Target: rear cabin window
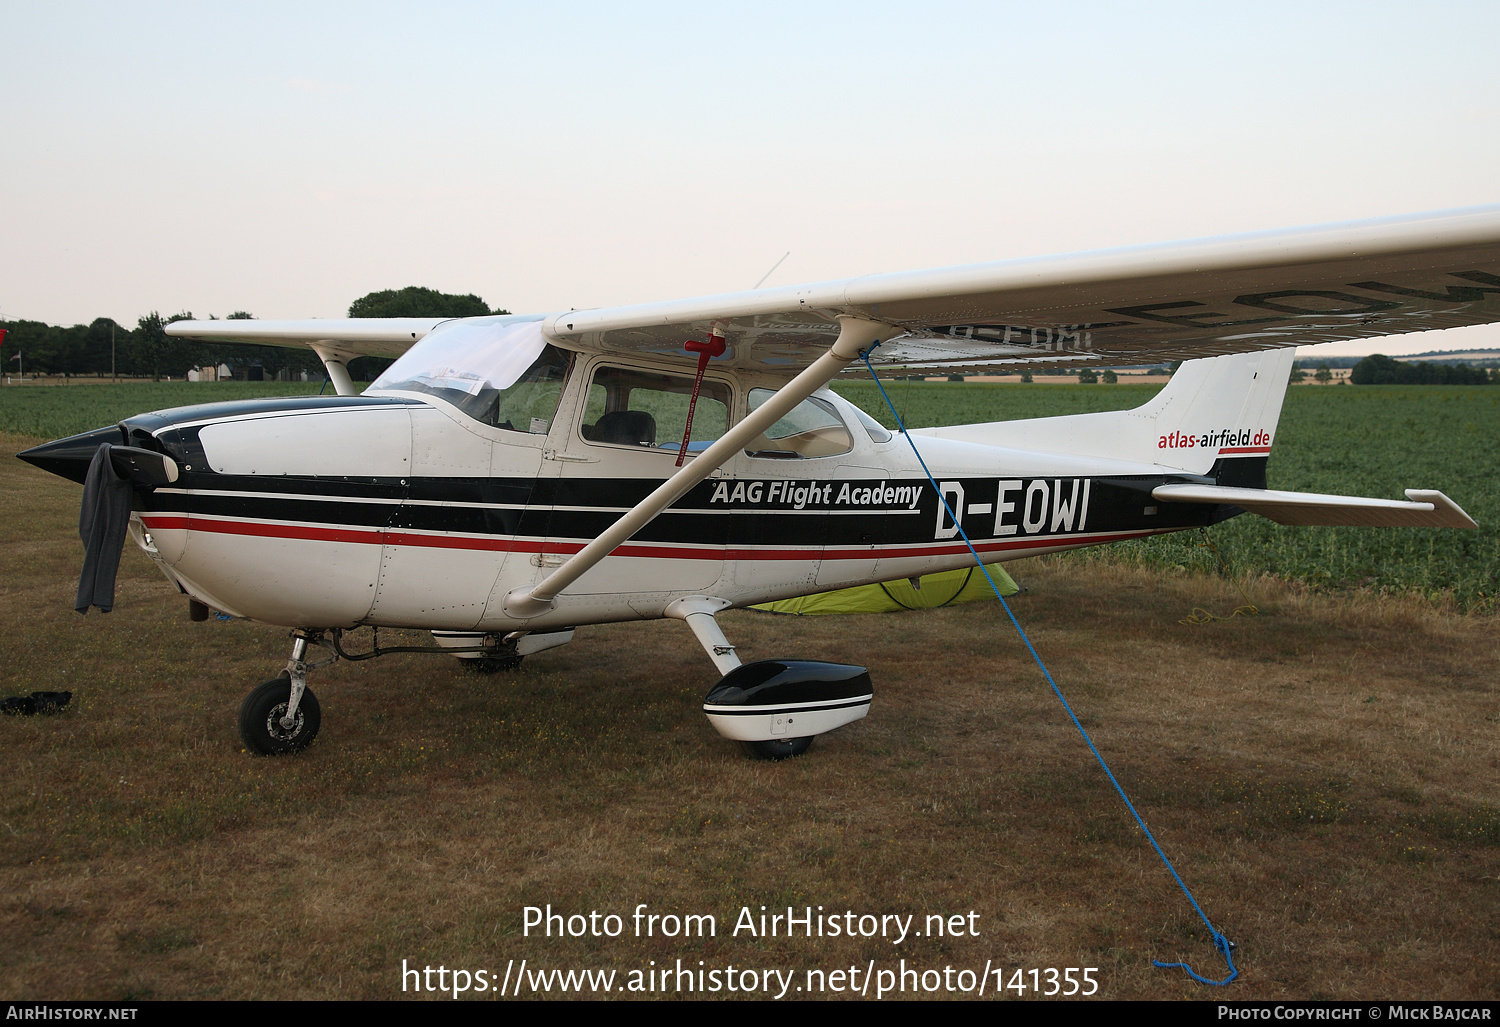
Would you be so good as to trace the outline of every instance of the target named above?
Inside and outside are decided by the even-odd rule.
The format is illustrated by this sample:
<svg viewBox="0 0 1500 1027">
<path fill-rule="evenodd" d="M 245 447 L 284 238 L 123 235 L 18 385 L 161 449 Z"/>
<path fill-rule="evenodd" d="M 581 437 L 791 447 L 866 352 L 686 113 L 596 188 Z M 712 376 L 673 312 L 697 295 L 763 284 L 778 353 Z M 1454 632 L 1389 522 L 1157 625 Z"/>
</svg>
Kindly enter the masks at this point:
<svg viewBox="0 0 1500 1027">
<path fill-rule="evenodd" d="M 894 436 L 869 414 L 856 406 L 854 411 L 873 443 L 882 444 L 890 441 Z"/>
<path fill-rule="evenodd" d="M 849 452 L 853 447 L 852 435 L 832 404 L 816 397 L 810 397 L 795 407 L 747 445 L 746 452 L 750 457 L 793 459 L 834 456 Z M 775 395 L 773 390 L 758 387 L 749 392 L 750 410 L 756 409 Z"/>
<path fill-rule="evenodd" d="M 590 442 L 633 446 L 677 453 L 682 441 L 694 379 L 635 369 L 600 367 L 589 384 L 581 435 Z M 725 384 L 706 379 L 702 382 L 694 414 L 689 452 L 701 452 L 727 431 L 731 392 Z"/>
</svg>

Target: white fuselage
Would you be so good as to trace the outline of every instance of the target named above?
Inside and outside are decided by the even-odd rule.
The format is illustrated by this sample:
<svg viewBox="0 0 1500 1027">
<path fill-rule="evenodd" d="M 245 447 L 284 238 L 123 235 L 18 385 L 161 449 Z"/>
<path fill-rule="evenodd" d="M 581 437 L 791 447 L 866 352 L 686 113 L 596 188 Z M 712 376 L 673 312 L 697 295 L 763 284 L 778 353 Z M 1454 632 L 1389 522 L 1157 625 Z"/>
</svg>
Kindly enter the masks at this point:
<svg viewBox="0 0 1500 1027">
<path fill-rule="evenodd" d="M 676 450 L 590 441 L 581 430 L 586 374 L 574 373 L 545 434 L 490 427 L 429 396 L 396 396 L 381 402 L 332 400 L 321 408 L 264 404 L 255 409 L 187 418 L 153 430 L 162 445 L 182 449 L 183 480 L 155 491 L 133 524 L 135 537 L 171 579 L 200 601 L 236 616 L 293 627 L 349 627 L 361 624 L 455 630 L 505 631 L 659 617 L 673 600 L 686 595 L 713 595 L 737 606 L 964 566 L 973 559 L 903 436 L 876 441 L 844 400 L 823 392 L 847 422 L 853 445 L 840 455 L 787 459 L 739 454 L 566 590 L 548 613 L 522 622 L 501 610 L 507 592 L 536 583 L 675 470 Z M 1113 517 L 1098 479 L 1111 476 L 1162 476 L 1164 467 L 1115 459 L 1030 452 L 950 439 L 918 437 L 923 457 L 987 563 L 1191 526 L 1188 522 Z M 709 376 L 732 390 L 735 418 L 744 414 L 747 387 L 728 374 Z"/>
</svg>

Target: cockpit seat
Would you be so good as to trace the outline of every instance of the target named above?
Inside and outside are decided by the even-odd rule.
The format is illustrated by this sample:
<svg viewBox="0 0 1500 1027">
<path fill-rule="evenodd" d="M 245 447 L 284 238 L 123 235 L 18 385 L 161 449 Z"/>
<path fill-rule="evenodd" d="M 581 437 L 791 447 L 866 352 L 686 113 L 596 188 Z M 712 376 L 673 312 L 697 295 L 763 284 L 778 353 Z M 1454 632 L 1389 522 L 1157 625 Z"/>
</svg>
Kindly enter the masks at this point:
<svg viewBox="0 0 1500 1027">
<path fill-rule="evenodd" d="M 653 416 L 643 411 L 626 410 L 607 412 L 600 416 L 590 434 L 591 441 L 628 445 L 651 446 L 655 444 L 656 434 L 656 423 Z"/>
</svg>

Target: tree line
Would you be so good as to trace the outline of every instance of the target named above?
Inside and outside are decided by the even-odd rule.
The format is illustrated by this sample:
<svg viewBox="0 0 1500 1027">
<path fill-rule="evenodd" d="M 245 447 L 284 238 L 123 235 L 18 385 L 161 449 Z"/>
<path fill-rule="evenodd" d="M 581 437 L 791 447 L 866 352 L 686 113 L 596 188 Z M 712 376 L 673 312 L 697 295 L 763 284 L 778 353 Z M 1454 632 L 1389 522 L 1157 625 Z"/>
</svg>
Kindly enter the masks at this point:
<svg viewBox="0 0 1500 1027">
<path fill-rule="evenodd" d="M 1500 383 L 1500 371 L 1471 366 L 1465 363 L 1453 364 L 1399 361 L 1381 354 L 1374 354 L 1359 361 L 1351 371 L 1350 380 L 1355 385 L 1406 384 L 1441 385 L 1475 385 Z"/>
<path fill-rule="evenodd" d="M 71 376 L 108 376 L 113 372 L 123 377 L 182 378 L 193 368 L 226 364 L 236 369 L 261 366 L 266 378 L 275 378 L 279 372 L 323 374 L 320 358 L 307 347 L 280 347 L 198 342 L 166 335 L 165 326 L 175 321 L 193 319 L 189 311 L 165 316 L 154 310 L 138 318 L 133 328 L 102 317 L 86 325 L 56 326 L 30 320 L 0 321 L 0 329 L 6 330 L 0 354 L 5 373 L 14 374 L 24 366 L 26 373 Z M 350 304 L 348 317 L 463 317 L 509 313 L 500 309 L 492 310 L 475 294 L 448 294 L 412 285 L 403 289 L 371 292 Z M 376 358 L 360 358 L 351 362 L 350 373 L 357 380 L 369 380 L 390 363 Z M 252 319 L 250 312 L 235 311 L 227 319 Z"/>
</svg>

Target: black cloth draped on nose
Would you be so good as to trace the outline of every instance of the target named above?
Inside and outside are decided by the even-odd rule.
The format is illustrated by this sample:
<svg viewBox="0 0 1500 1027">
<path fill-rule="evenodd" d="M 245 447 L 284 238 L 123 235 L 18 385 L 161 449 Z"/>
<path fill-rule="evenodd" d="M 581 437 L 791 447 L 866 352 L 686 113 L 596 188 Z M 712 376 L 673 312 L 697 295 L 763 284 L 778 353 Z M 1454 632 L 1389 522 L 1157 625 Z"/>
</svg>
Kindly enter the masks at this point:
<svg viewBox="0 0 1500 1027">
<path fill-rule="evenodd" d="M 85 482 L 78 531 L 86 549 L 75 606 L 80 614 L 86 613 L 90 606 L 96 606 L 103 612 L 109 612 L 113 606 L 116 577 L 129 521 L 132 501 L 132 481 L 117 474 L 112 461 L 110 443 L 100 445 L 91 462 Z"/>
</svg>

